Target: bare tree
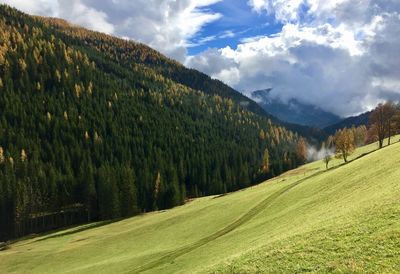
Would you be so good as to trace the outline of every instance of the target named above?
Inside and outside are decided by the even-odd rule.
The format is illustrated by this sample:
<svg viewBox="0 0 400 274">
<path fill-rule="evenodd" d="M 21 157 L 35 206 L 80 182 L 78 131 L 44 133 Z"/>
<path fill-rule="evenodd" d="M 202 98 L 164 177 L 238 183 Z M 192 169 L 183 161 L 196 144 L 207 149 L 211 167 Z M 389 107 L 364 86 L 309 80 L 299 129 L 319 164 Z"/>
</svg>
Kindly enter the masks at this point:
<svg viewBox="0 0 400 274">
<path fill-rule="evenodd" d="M 395 117 L 396 113 L 396 106 L 394 103 L 390 102 L 389 102 L 385 104 L 386 106 L 386 116 L 387 122 L 386 120 L 387 125 L 388 137 L 388 145 L 392 144 L 391 143 L 391 137 L 396 131 Z"/>
<path fill-rule="evenodd" d="M 377 132 L 377 131 L 374 124 L 372 124 L 369 129 L 368 129 L 365 143 L 367 144 L 371 144 L 378 141 Z"/>
<path fill-rule="evenodd" d="M 396 114 L 394 116 L 394 122 L 395 130 L 394 134 L 396 134 L 400 132 L 400 102 L 396 107 Z"/>
<path fill-rule="evenodd" d="M 379 104 L 372 113 L 370 117 L 370 122 L 374 128 L 379 144 L 379 148 L 382 148 L 384 139 L 387 135 L 389 137 L 388 144 L 390 144 L 390 138 L 393 133 L 393 129 L 392 124 L 393 123 L 395 114 L 396 114 L 395 106 L 392 102 L 388 102 L 384 104 Z"/>
</svg>

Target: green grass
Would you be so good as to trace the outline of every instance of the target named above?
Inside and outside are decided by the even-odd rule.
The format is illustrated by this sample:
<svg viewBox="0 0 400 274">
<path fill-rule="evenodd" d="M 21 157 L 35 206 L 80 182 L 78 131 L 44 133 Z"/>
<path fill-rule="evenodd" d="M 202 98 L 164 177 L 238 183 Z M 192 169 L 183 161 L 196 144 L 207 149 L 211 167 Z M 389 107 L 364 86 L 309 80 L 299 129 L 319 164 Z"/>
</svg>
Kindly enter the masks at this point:
<svg viewBox="0 0 400 274">
<path fill-rule="evenodd" d="M 254 187 L 223 196 L 206 197 L 194 200 L 183 206 L 166 211 L 155 212 L 108 224 L 91 224 L 19 241 L 9 246 L 8 250 L 0 251 L 0 273 L 133 273 L 137 272 L 170 273 L 216 272 L 231 273 L 297 273 L 301 272 L 330 273 L 400 273 L 400 142 L 360 158 L 356 158 L 377 148 L 375 144 L 358 149 L 350 158 L 355 160 L 345 165 L 338 158 L 329 163 L 332 168 L 326 172 L 323 161 L 311 163 Z"/>
</svg>

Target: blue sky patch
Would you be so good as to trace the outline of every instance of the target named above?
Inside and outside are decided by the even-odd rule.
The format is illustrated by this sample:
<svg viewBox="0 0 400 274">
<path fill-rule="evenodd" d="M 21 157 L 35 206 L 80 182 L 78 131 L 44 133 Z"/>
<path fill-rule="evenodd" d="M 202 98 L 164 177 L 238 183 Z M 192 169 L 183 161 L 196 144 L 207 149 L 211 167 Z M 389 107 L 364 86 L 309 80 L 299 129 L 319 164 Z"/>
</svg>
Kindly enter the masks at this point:
<svg viewBox="0 0 400 274">
<path fill-rule="evenodd" d="M 274 16 L 270 16 L 264 13 L 258 13 L 252 10 L 247 1 L 239 0 L 224 0 L 206 8 L 212 12 L 222 14 L 221 18 L 204 26 L 201 32 L 200 32 L 189 41 L 188 54 L 191 55 L 195 55 L 208 49 L 209 48 L 223 48 L 229 46 L 233 49 L 245 38 L 260 36 L 265 36 L 277 33 L 281 31 L 283 25 L 275 20 Z"/>
</svg>

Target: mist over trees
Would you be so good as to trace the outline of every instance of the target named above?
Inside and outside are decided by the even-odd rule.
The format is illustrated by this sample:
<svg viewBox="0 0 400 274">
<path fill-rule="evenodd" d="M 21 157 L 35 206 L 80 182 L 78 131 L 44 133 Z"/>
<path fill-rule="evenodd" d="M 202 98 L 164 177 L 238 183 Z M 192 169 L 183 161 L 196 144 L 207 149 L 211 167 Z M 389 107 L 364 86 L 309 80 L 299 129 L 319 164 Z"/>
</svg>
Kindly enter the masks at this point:
<svg viewBox="0 0 400 274">
<path fill-rule="evenodd" d="M 323 159 L 323 160 L 325 164 L 326 169 L 330 168 L 329 167 L 329 163 L 332 159 L 332 155 L 328 153 L 325 153 L 325 155 Z"/>
<path fill-rule="evenodd" d="M 365 145 L 368 137 L 367 134 L 368 131 L 366 125 L 362 125 L 358 127 L 344 128 L 339 130 L 333 135 L 329 136 L 323 144 L 320 152 L 324 154 L 319 158 L 323 159 L 326 165 L 327 169 L 329 164 L 334 154 L 337 158 L 342 158 L 346 163 L 348 160 L 348 158 L 356 148 Z"/>
</svg>

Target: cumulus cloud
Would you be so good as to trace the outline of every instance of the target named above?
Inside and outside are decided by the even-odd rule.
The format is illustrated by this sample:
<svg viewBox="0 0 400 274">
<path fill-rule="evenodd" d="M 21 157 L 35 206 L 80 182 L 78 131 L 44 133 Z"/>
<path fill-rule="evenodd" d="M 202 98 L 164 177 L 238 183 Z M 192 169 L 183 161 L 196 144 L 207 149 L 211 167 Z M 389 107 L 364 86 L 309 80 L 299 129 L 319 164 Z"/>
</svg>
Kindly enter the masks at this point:
<svg viewBox="0 0 400 274">
<path fill-rule="evenodd" d="M 42 15 L 55 16 L 58 9 L 58 1 L 44 0 L 31 1 L 21 0 L 2 0 L 1 3 L 4 3 L 14 7 L 22 11 L 32 14 L 38 15 Z"/>
<path fill-rule="evenodd" d="M 186 64 L 191 67 L 198 68 L 244 92 L 268 88 L 272 88 L 271 95 L 286 102 L 293 98 L 301 102 L 318 106 L 341 116 L 351 115 L 368 110 L 381 101 L 400 98 L 400 58 L 397 58 L 400 45 L 400 1 L 380 0 L 359 1 L 341 0 L 328 1 L 316 0 L 301 1 L 285 0 L 278 1 L 258 0 L 249 0 L 249 5 L 257 12 L 266 12 L 274 15 L 277 20 L 283 23 L 282 31 L 273 35 L 252 37 L 245 39 L 235 48 L 228 47 L 210 50 L 188 59 Z"/>
<path fill-rule="evenodd" d="M 56 1 L 48 0 L 26 1 L 22 0 L 2 0 L 2 2 L 28 13 L 38 15 L 64 18 L 73 23 L 87 27 L 91 29 L 104 32 L 109 34 L 114 32 L 114 26 L 109 21 L 107 14 L 86 5 L 82 2 L 78 0 L 70 0 L 66 1 L 60 0 Z"/>
<path fill-rule="evenodd" d="M 81 25 L 91 29 L 142 42 L 151 46 L 167 55 L 180 61 L 184 60 L 187 54 L 187 49 L 190 39 L 201 30 L 203 26 L 211 22 L 220 18 L 220 14 L 210 11 L 207 7 L 221 0 L 137 0 L 133 1 L 127 0 L 37 0 L 33 1 L 17 0 L 1 0 L 0 2 L 8 4 L 28 13 L 32 14 L 58 17 L 63 18 L 73 23 Z"/>
<path fill-rule="evenodd" d="M 58 17 L 64 18 L 69 21 L 79 25 L 84 26 L 90 29 L 100 31 L 105 33 L 110 34 L 114 33 L 115 29 L 114 25 L 110 21 L 110 19 L 106 13 L 91 7 L 89 7 L 80 1 L 78 0 L 71 0 L 67 1 L 58 1 L 57 9 L 55 11 L 55 16 Z"/>
<path fill-rule="evenodd" d="M 299 15 L 298 11 L 303 4 L 303 0 L 263 0 L 249 0 L 249 5 L 256 11 L 260 13 L 266 11 L 269 15 L 273 14 L 277 20 L 284 22 L 291 22 L 299 20 Z"/>
</svg>

